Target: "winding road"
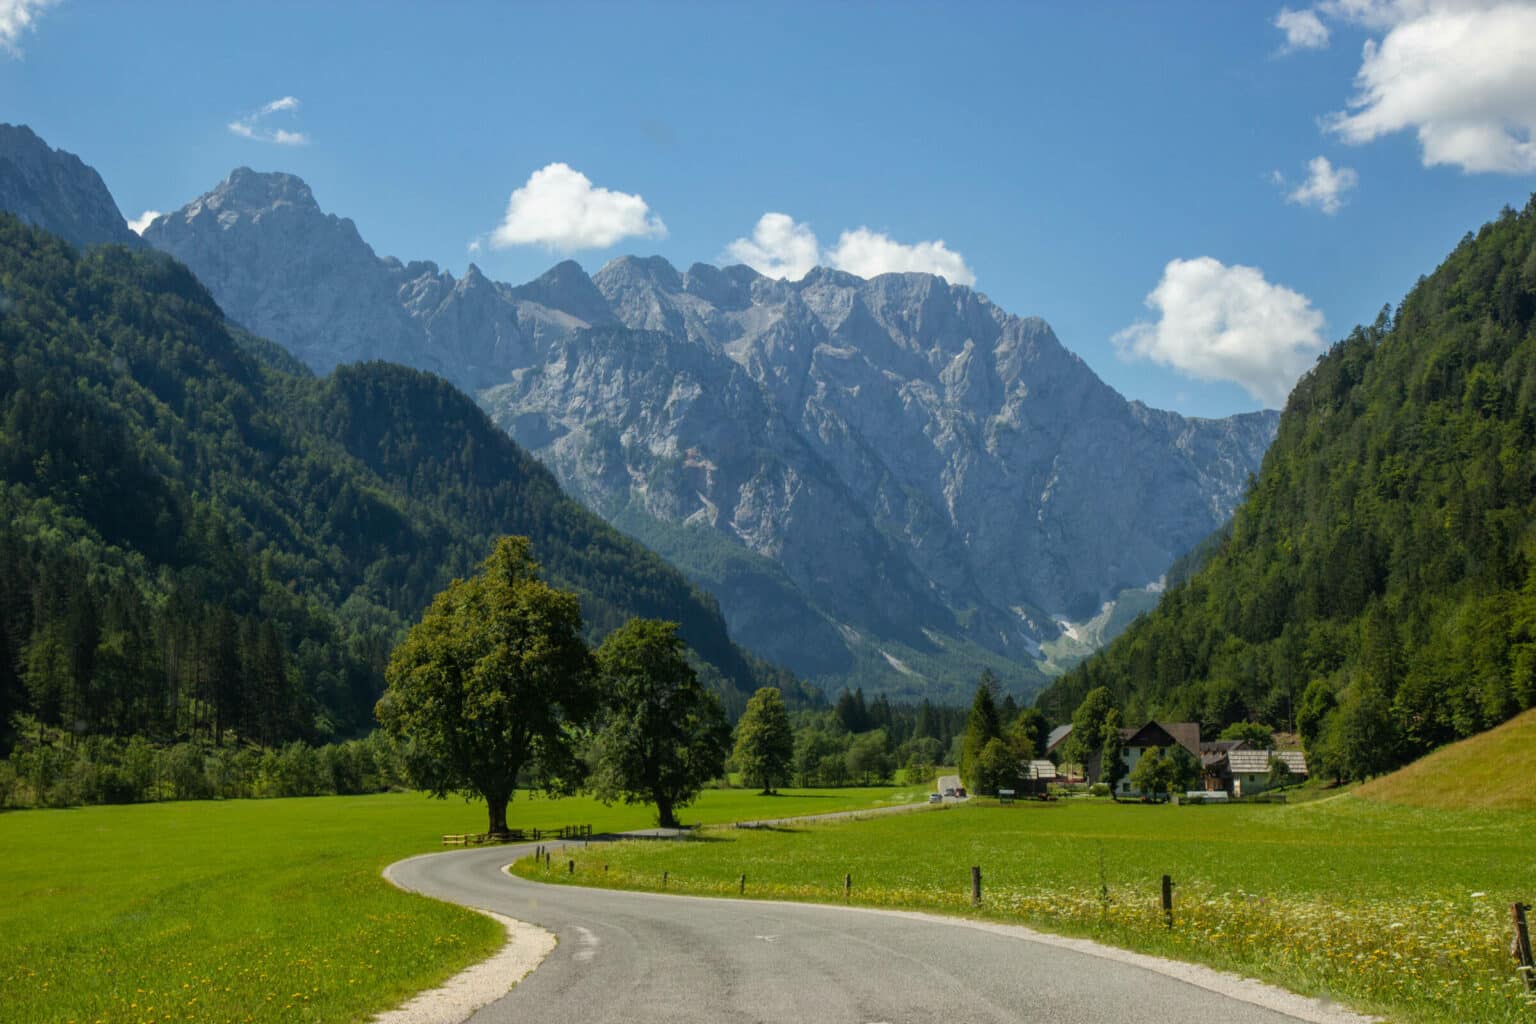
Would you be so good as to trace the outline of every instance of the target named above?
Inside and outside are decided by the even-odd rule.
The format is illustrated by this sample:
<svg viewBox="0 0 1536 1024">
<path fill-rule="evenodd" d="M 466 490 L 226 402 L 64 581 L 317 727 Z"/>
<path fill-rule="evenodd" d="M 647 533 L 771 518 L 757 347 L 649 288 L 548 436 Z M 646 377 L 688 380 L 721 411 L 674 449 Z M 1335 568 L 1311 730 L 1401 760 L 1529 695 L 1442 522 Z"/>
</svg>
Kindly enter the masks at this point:
<svg viewBox="0 0 1536 1024">
<path fill-rule="evenodd" d="M 720 1024 L 724 1022 L 825 1022 L 829 1024 L 1019 1022 L 1094 1024 L 1123 1021 L 1220 1021 L 1224 1024 L 1281 1024 L 1301 1020 L 1332 1024 L 1363 1021 L 1360 1017 L 1254 982 L 1010 926 L 920 914 L 817 905 L 672 896 L 534 883 L 508 875 L 502 867 L 534 848 L 510 846 L 424 855 L 397 863 L 388 872 L 397 885 L 440 899 L 495 912 L 543 927 L 559 937 L 555 951 L 511 992 L 475 1013 L 472 1022 Z"/>
</svg>

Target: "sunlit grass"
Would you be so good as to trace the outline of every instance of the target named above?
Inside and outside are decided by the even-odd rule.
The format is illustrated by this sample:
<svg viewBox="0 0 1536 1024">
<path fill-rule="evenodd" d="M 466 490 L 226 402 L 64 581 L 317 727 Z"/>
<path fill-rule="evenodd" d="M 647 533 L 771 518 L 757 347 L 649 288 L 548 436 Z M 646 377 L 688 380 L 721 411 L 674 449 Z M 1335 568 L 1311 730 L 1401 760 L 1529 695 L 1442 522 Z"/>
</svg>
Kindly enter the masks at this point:
<svg viewBox="0 0 1536 1024">
<path fill-rule="evenodd" d="M 842 902 L 844 873 L 852 875 L 852 902 L 863 905 L 914 908 L 1018 921 L 1157 954 L 1212 964 L 1406 1021 L 1532 1021 L 1536 1016 L 1509 959 L 1508 903 L 1535 895 L 1536 814 L 1516 812 L 1440 812 L 1388 806 L 1346 796 L 1306 806 L 1142 807 L 1084 801 L 965 809 L 777 831 L 710 830 L 690 842 L 609 844 L 575 852 L 575 878 L 522 863 L 515 870 L 536 879 L 640 889 L 669 891 L 734 897 L 744 872 L 749 897 Z M 1165 929 L 1158 895 L 1163 872 L 1175 879 L 1175 929 Z M 983 868 L 984 906 L 970 908 L 970 866 Z"/>
<path fill-rule="evenodd" d="M 1378 800 L 1424 807 L 1447 809 L 1536 810 L 1536 710 L 1530 710 L 1493 729 L 1439 749 L 1396 772 L 1370 781 L 1360 788 L 1361 795 Z"/>
<path fill-rule="evenodd" d="M 381 796 L 165 804 L 0 813 L 0 1022 L 356 1021 L 439 982 L 499 946 L 501 928 L 480 915 L 395 890 L 379 877 L 384 865 L 412 853 L 440 849 L 440 834 L 484 830 L 484 805 L 395 793 Z M 851 809 L 919 798 L 918 790 L 791 791 L 769 799 L 741 790 L 707 791 L 682 819 L 717 822 Z M 585 798 L 557 801 L 519 798 L 508 811 L 511 824 L 527 828 L 589 822 L 598 831 L 646 827 L 654 820 L 649 807 L 607 807 Z"/>
</svg>

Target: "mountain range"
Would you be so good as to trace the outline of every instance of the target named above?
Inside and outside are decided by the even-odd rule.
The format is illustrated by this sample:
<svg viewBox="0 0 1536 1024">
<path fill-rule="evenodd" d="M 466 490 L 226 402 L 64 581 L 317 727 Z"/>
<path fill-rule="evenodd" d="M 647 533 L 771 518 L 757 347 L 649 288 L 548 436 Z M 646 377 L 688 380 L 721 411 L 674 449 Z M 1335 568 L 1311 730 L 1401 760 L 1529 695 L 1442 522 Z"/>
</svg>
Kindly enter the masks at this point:
<svg viewBox="0 0 1536 1024">
<path fill-rule="evenodd" d="M 286 346 L 317 373 L 356 359 L 385 359 L 433 371 L 475 394 L 492 417 L 590 507 L 673 562 L 717 597 L 734 633 L 747 646 L 826 686 L 857 683 L 900 696 L 961 692 L 987 667 L 1018 691 L 1038 686 L 1047 650 L 1126 592 L 1155 586 L 1170 562 L 1226 520 L 1272 437 L 1277 413 L 1263 412 L 1215 420 L 1189 419 L 1124 400 L 1061 344 L 1044 320 L 1011 316 L 978 293 L 929 274 L 890 274 L 867 280 L 821 267 L 794 283 L 765 277 L 744 266 L 675 268 L 661 258 L 620 257 L 590 276 L 572 260 L 519 287 L 492 281 L 473 264 L 458 278 L 432 264 L 378 257 L 350 220 L 325 213 L 299 178 L 241 168 L 207 194 L 149 224 L 144 240 L 186 262 L 235 321 Z"/>
</svg>

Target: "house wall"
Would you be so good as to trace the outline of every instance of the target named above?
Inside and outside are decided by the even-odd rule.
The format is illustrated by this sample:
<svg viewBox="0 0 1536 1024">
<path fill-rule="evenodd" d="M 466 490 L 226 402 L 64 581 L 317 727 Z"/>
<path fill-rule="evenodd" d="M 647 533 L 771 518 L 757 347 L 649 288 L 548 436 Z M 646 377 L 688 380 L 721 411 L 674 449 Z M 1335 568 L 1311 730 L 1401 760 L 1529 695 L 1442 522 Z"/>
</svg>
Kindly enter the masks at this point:
<svg viewBox="0 0 1536 1024">
<path fill-rule="evenodd" d="M 1122 749 L 1121 754 L 1122 763 L 1125 767 L 1124 776 L 1118 784 L 1117 795 L 1132 796 L 1140 796 L 1141 792 L 1131 784 L 1129 778 L 1131 772 L 1136 766 L 1145 752 L 1145 748 L 1135 747 L 1127 747 Z"/>
<path fill-rule="evenodd" d="M 1252 796 L 1262 792 L 1268 788 L 1268 773 L 1235 773 L 1233 777 L 1233 796 L 1240 797 L 1247 795 Z"/>
</svg>

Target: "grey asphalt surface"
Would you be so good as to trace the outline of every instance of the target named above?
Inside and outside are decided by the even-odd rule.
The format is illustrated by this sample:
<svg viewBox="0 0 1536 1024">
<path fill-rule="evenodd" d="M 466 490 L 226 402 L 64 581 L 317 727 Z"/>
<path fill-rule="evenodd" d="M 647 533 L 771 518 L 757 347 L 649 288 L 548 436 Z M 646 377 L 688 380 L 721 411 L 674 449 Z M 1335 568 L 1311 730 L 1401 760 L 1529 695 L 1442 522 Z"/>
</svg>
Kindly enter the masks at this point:
<svg viewBox="0 0 1536 1024">
<path fill-rule="evenodd" d="M 678 897 L 536 883 L 509 876 L 502 867 L 533 850 L 531 844 L 424 855 L 391 866 L 396 883 L 439 899 L 498 912 L 555 932 L 559 942 L 553 953 L 509 994 L 474 1014 L 474 1024 L 505 1022 L 682 1022 L 826 1022 L 830 1024 L 1016 1022 L 1095 1024 L 1123 1021 L 1219 1021 L 1223 1024 L 1281 1024 L 1299 1019 L 1181 981 L 1150 969 L 941 919 L 825 906 Z"/>
</svg>

